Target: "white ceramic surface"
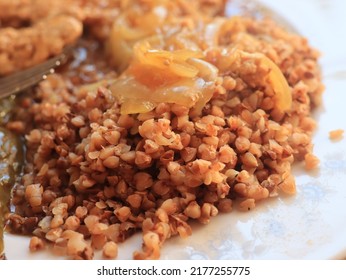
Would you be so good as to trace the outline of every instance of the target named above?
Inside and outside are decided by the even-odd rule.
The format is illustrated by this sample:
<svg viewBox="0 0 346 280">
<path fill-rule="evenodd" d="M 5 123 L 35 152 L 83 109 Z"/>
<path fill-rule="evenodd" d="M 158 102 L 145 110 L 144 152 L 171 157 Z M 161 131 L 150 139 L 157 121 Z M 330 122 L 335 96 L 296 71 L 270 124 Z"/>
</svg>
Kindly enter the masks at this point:
<svg viewBox="0 0 346 280">
<path fill-rule="evenodd" d="M 307 37 L 310 43 L 322 51 L 321 66 L 323 71 L 326 88 L 323 100 L 323 106 L 314 114 L 318 122 L 318 128 L 314 137 L 315 153 L 321 160 L 320 170 L 307 174 L 301 166 L 295 166 L 295 174 L 297 179 L 298 193 L 293 197 L 279 197 L 258 205 L 254 210 L 246 213 L 236 211 L 215 217 L 208 226 L 193 225 L 193 235 L 187 239 L 173 238 L 166 243 L 162 250 L 162 259 L 333 259 L 346 257 L 346 139 L 333 143 L 328 137 L 329 131 L 335 129 L 346 129 L 345 115 L 346 111 L 346 35 L 346 1 L 338 0 L 260 0 L 288 21 L 298 32 Z M 6 255 L 10 259 L 45 259 L 54 257 L 45 252 L 32 254 L 28 252 L 28 238 L 6 235 Z M 140 235 L 136 235 L 119 247 L 119 259 L 131 259 L 133 251 L 141 247 Z"/>
</svg>

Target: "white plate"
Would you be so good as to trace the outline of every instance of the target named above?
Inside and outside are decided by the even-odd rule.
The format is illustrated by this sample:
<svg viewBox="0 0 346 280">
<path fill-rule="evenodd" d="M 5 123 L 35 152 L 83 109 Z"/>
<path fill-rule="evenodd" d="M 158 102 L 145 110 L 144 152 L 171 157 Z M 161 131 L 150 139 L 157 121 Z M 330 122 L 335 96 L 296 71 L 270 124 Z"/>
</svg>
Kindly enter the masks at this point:
<svg viewBox="0 0 346 280">
<path fill-rule="evenodd" d="M 162 259 L 325 259 L 346 258 L 346 139 L 336 142 L 330 141 L 328 137 L 329 131 L 335 129 L 346 129 L 345 121 L 346 103 L 346 55 L 344 51 L 346 44 L 344 30 L 346 23 L 344 12 L 346 8 L 346 1 L 336 0 L 289 0 L 262 0 L 261 2 L 271 8 L 293 25 L 300 33 L 307 37 L 310 43 L 322 51 L 321 63 L 326 87 L 322 107 L 314 114 L 318 121 L 318 128 L 314 137 L 315 153 L 321 160 L 319 172 L 307 173 L 298 165 L 294 167 L 297 180 L 298 192 L 294 197 L 281 197 L 277 199 L 267 200 L 260 204 L 252 211 L 245 213 L 234 211 L 229 214 L 220 215 L 212 220 L 208 226 L 193 225 L 193 236 L 187 239 L 173 238 L 166 243 L 162 250 Z M 7 235 L 5 239 L 7 259 L 45 259 L 54 257 L 45 252 L 32 254 L 28 252 L 28 238 Z M 119 259 L 131 259 L 133 251 L 141 247 L 141 235 L 135 235 L 119 247 Z"/>
</svg>

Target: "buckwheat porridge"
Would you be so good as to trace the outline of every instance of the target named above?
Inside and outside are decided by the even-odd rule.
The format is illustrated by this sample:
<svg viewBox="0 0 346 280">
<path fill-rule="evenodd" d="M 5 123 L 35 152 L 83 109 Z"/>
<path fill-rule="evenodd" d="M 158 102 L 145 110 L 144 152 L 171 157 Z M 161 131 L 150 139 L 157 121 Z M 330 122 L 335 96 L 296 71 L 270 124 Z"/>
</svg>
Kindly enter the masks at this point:
<svg viewBox="0 0 346 280">
<path fill-rule="evenodd" d="M 183 238 L 193 235 L 190 225 L 192 219 L 206 225 L 218 213 L 231 212 L 233 206 L 248 211 L 268 198 L 296 192 L 295 179 L 291 172 L 293 162 L 304 161 L 307 169 L 317 168 L 319 161 L 313 153 L 312 134 L 316 125 L 310 112 L 320 104 L 323 87 L 318 61 L 319 53 L 308 44 L 306 38 L 286 31 L 271 19 L 240 16 L 227 17 L 224 13 L 225 2 L 221 0 L 171 1 L 165 0 L 49 1 L 10 1 L 0 0 L 0 76 L 32 66 L 62 51 L 65 46 L 73 43 L 75 50 L 69 62 L 41 83 L 12 100 L 4 100 L 14 108 L 3 117 L 2 142 L 16 151 L 16 157 L 3 156 L 11 163 L 16 162 L 16 170 L 9 171 L 8 165 L 1 169 L 2 174 L 12 173 L 10 183 L 2 183 L 2 207 L 6 217 L 6 228 L 11 232 L 32 236 L 28 246 L 32 252 L 49 247 L 56 253 L 70 259 L 93 259 L 95 251 L 101 250 L 105 258 L 117 258 L 118 245 L 136 232 L 142 232 L 143 246 L 133 253 L 133 259 L 159 259 L 161 249 L 167 239 L 178 235 Z M 9 199 L 12 211 L 6 211 Z M 21 160 L 22 147 L 25 156 Z"/>
</svg>

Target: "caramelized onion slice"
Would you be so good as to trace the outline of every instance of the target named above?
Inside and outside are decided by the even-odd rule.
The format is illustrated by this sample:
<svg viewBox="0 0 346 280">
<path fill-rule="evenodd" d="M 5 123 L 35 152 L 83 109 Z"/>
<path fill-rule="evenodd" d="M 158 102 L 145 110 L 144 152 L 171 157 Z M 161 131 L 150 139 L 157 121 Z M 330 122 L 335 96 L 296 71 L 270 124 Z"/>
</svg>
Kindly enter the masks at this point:
<svg viewBox="0 0 346 280">
<path fill-rule="evenodd" d="M 276 105 L 278 109 L 285 112 L 290 110 L 292 105 L 292 99 L 291 90 L 288 84 L 286 79 L 278 66 L 270 59 L 266 55 L 261 54 L 259 60 L 260 58 L 261 63 L 265 64 L 271 71 L 269 73 L 267 78 L 269 83 L 272 87 L 275 94 L 274 97 Z"/>
<path fill-rule="evenodd" d="M 256 86 L 264 87 L 267 91 L 271 91 L 274 95 L 273 98 L 275 102 L 276 109 L 282 112 L 287 112 L 291 109 L 292 103 L 292 97 L 291 90 L 284 75 L 278 66 L 270 59 L 262 53 L 249 53 L 237 49 L 226 50 L 218 60 L 217 65 L 218 69 L 223 73 L 231 72 L 236 74 L 249 84 L 253 84 Z M 245 67 L 241 67 L 243 63 L 250 63 L 256 66 L 252 69 L 258 69 L 254 72 L 252 72 Z"/>
<path fill-rule="evenodd" d="M 201 111 L 204 106 L 211 98 L 214 90 L 214 84 L 211 82 L 205 82 L 202 78 L 188 79 L 187 78 L 179 80 L 179 81 L 168 86 L 160 87 L 152 89 L 138 82 L 135 78 L 130 76 L 131 77 L 124 77 L 120 78 L 113 83 L 111 87 L 111 91 L 120 103 L 121 105 L 121 113 L 126 114 L 145 113 L 151 111 L 160 103 L 172 103 L 182 105 L 191 108 L 197 105 L 195 109 L 196 113 Z"/>
<path fill-rule="evenodd" d="M 121 114 L 131 114 L 149 112 L 160 103 L 172 103 L 182 105 L 191 108 L 195 106 L 194 113 L 199 114 L 207 102 L 211 99 L 214 89 L 214 83 L 217 77 L 218 71 L 216 67 L 201 59 L 203 55 L 200 51 L 182 50 L 169 51 L 153 49 L 148 42 L 142 41 L 136 44 L 134 48 L 134 57 L 129 67 L 111 86 L 111 90 L 121 105 Z"/>
</svg>

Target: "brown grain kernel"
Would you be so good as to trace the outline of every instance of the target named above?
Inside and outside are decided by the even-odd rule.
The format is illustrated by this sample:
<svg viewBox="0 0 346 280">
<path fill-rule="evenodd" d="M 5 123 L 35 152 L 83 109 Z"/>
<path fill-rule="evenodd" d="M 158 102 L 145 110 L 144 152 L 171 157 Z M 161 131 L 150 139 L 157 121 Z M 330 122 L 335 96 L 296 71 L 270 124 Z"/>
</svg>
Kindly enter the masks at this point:
<svg viewBox="0 0 346 280">
<path fill-rule="evenodd" d="M 75 211 L 75 213 L 76 217 L 80 219 L 84 219 L 86 216 L 88 212 L 87 208 L 83 206 L 78 206 Z"/>
<path fill-rule="evenodd" d="M 105 233 L 108 228 L 108 225 L 104 223 L 98 222 L 99 223 L 95 223 L 92 227 L 91 225 L 90 233 L 93 235 L 100 235 Z"/>
<path fill-rule="evenodd" d="M 68 204 L 66 203 L 59 203 L 59 204 L 53 207 L 52 210 L 52 214 L 54 215 L 58 215 L 65 216 L 67 214 Z"/>
<path fill-rule="evenodd" d="M 142 191 L 146 189 L 151 187 L 153 183 L 153 180 L 151 175 L 147 173 L 143 172 L 139 172 L 134 175 L 134 183 L 137 190 Z"/>
<path fill-rule="evenodd" d="M 343 138 L 343 136 L 344 130 L 342 129 L 335 129 L 337 130 L 333 130 L 329 132 L 329 138 L 333 140 L 339 140 Z"/>
<path fill-rule="evenodd" d="M 109 226 L 105 232 L 105 236 L 106 235 L 108 240 L 116 242 L 120 241 L 120 224 L 116 223 L 118 224 L 113 224 L 109 225 Z"/>
<path fill-rule="evenodd" d="M 94 227 L 99 221 L 99 217 L 95 215 L 89 215 L 84 218 L 84 222 L 90 232 L 92 231 Z"/>
<path fill-rule="evenodd" d="M 201 159 L 211 161 L 215 159 L 217 155 L 217 153 L 216 148 L 210 145 L 204 144 L 202 144 L 198 147 L 197 152 L 197 153 Z"/>
<path fill-rule="evenodd" d="M 33 252 L 41 250 L 45 247 L 44 241 L 40 238 L 35 236 L 33 236 L 30 240 L 29 248 L 31 252 Z"/>
<path fill-rule="evenodd" d="M 294 145 L 304 145 L 304 146 L 308 144 L 309 142 L 309 136 L 304 133 L 300 133 L 296 132 L 294 133 L 293 133 L 291 137 L 291 141 L 292 141 Z"/>
<path fill-rule="evenodd" d="M 114 155 L 114 146 L 110 146 L 102 148 L 99 152 L 98 157 L 99 158 L 102 160 L 104 160 L 109 157 Z"/>
<path fill-rule="evenodd" d="M 63 139 L 65 139 L 70 136 L 70 132 L 67 126 L 65 125 L 67 124 L 61 124 L 57 129 L 56 133 L 58 138 Z"/>
<path fill-rule="evenodd" d="M 218 212 L 217 208 L 213 205 L 209 203 L 204 203 L 201 208 L 201 215 L 199 219 L 200 222 L 204 224 L 206 224 L 210 222 L 210 218 L 217 215 Z"/>
<path fill-rule="evenodd" d="M 91 245 L 94 249 L 98 250 L 102 249 L 105 244 L 106 244 L 107 240 L 107 239 L 106 235 L 102 234 L 93 234 L 91 237 Z"/>
<path fill-rule="evenodd" d="M 235 165 L 237 161 L 237 156 L 235 152 L 230 146 L 226 145 L 225 145 L 221 147 L 220 146 L 218 157 L 219 161 L 225 163 L 229 163 L 231 167 L 232 166 L 236 166 Z"/>
<path fill-rule="evenodd" d="M 250 146 L 250 143 L 249 139 L 242 136 L 238 137 L 235 141 L 235 145 L 237 149 L 240 153 L 243 153 L 249 150 Z"/>
<path fill-rule="evenodd" d="M 159 145 L 155 142 L 149 139 L 147 139 L 146 138 L 145 143 L 143 147 L 144 148 L 146 153 L 149 154 L 155 153 L 160 150 L 160 145 Z"/>
<path fill-rule="evenodd" d="M 82 139 L 88 137 L 88 136 L 90 132 L 90 128 L 88 127 L 81 127 L 79 130 L 79 135 Z"/>
<path fill-rule="evenodd" d="M 130 152 L 126 152 L 120 155 L 120 158 L 124 161 L 130 164 L 136 163 L 135 162 L 136 156 L 136 152 L 134 151 L 128 151 Z"/>
<path fill-rule="evenodd" d="M 260 158 L 262 155 L 262 146 L 259 144 L 255 143 L 251 143 L 249 148 L 249 152 L 258 158 Z"/>
<path fill-rule="evenodd" d="M 71 123 L 76 127 L 80 127 L 79 128 L 84 126 L 85 124 L 85 122 L 84 117 L 79 115 L 80 116 L 77 116 L 71 119 Z"/>
<path fill-rule="evenodd" d="M 70 209 L 75 206 L 76 199 L 75 196 L 74 196 L 71 194 L 68 195 L 63 197 L 62 202 L 67 204 L 67 208 Z"/>
<path fill-rule="evenodd" d="M 119 157 L 115 156 L 111 156 L 109 157 L 104 160 L 103 159 L 103 164 L 105 167 L 113 169 L 118 167 L 119 165 Z"/>
<path fill-rule="evenodd" d="M 108 241 L 103 247 L 103 256 L 106 258 L 113 259 L 117 257 L 118 253 L 118 247 L 116 243 L 112 241 Z"/>
<path fill-rule="evenodd" d="M 237 131 L 239 137 L 243 137 L 247 139 L 251 139 L 252 134 L 253 132 L 251 128 L 246 126 L 242 126 L 238 128 Z"/>
<path fill-rule="evenodd" d="M 175 104 L 174 103 L 171 107 L 171 110 L 175 115 L 180 116 L 184 116 L 188 115 L 189 109 L 186 107 L 181 105 Z"/>
<path fill-rule="evenodd" d="M 138 167 L 143 168 L 149 167 L 151 165 L 152 159 L 151 157 L 143 152 L 139 151 L 137 151 L 135 155 L 135 163 Z"/>
<path fill-rule="evenodd" d="M 116 194 L 121 196 L 126 194 L 127 192 L 128 187 L 125 181 L 123 180 L 121 180 L 116 186 L 115 188 Z"/>
<path fill-rule="evenodd" d="M 173 150 L 169 150 L 165 152 L 160 156 L 160 162 L 165 165 L 166 165 L 174 160 L 174 152 Z"/>
<path fill-rule="evenodd" d="M 307 170 L 311 170 L 317 168 L 319 166 L 320 160 L 314 155 L 310 153 L 307 153 L 304 158 L 305 162 L 305 167 Z"/>
<path fill-rule="evenodd" d="M 284 180 L 279 184 L 279 189 L 285 193 L 291 195 L 296 193 L 296 189 L 295 178 L 294 179 L 293 175 L 289 174 L 290 175 L 286 175 L 286 177 L 282 179 Z"/>
<path fill-rule="evenodd" d="M 184 148 L 185 147 L 189 146 L 191 139 L 191 135 L 185 132 L 183 132 L 180 134 L 180 138 L 181 144 Z"/>
<path fill-rule="evenodd" d="M 64 225 L 64 229 L 66 229 L 76 231 L 80 225 L 80 219 L 76 216 L 69 216 L 65 221 Z"/>
<path fill-rule="evenodd" d="M 131 207 L 135 208 L 139 208 L 141 204 L 142 200 L 142 199 L 141 195 L 137 194 L 132 194 L 131 196 L 130 194 L 126 200 L 131 206 Z"/>
<path fill-rule="evenodd" d="M 245 154 L 241 156 L 241 161 L 242 159 L 243 164 L 249 167 L 257 167 L 258 165 L 257 159 L 256 158 L 252 153 L 248 152 L 245 153 Z"/>
<path fill-rule="evenodd" d="M 121 136 L 120 132 L 115 130 L 110 130 L 112 131 L 106 131 L 104 135 L 104 137 L 108 143 L 109 143 L 113 145 L 117 145 L 119 142 L 119 140 Z"/>
<path fill-rule="evenodd" d="M 83 188 L 89 188 L 93 187 L 96 183 L 97 182 L 93 179 L 86 176 L 81 176 L 80 179 L 80 186 Z"/>
<path fill-rule="evenodd" d="M 172 175 L 176 175 L 180 170 L 180 164 L 178 162 L 174 162 L 172 161 L 168 163 L 167 166 L 167 171 Z"/>
<path fill-rule="evenodd" d="M 118 125 L 121 127 L 127 128 L 128 129 L 134 126 L 134 120 L 131 116 L 127 115 L 120 115 L 118 121 Z"/>
<path fill-rule="evenodd" d="M 63 217 L 60 215 L 55 215 L 51 221 L 50 224 L 50 226 L 52 229 L 60 227 L 62 224 L 63 226 L 64 221 Z"/>
<path fill-rule="evenodd" d="M 240 171 L 237 175 L 236 179 L 237 181 L 242 183 L 249 182 L 250 179 L 251 181 L 251 176 L 248 171 L 244 170 Z"/>
<path fill-rule="evenodd" d="M 40 206 L 42 202 L 43 187 L 39 184 L 30 184 L 32 185 L 28 185 L 25 190 L 25 196 L 26 198 L 29 202 L 31 206 Z"/>
<path fill-rule="evenodd" d="M 233 90 L 235 88 L 236 84 L 235 78 L 234 80 L 233 78 L 229 76 L 225 76 L 223 80 L 223 85 L 226 90 Z"/>
<path fill-rule="evenodd" d="M 232 204 L 233 204 L 231 199 L 225 198 L 220 200 L 217 207 L 220 212 L 222 212 L 227 213 L 232 211 Z"/>
<path fill-rule="evenodd" d="M 37 143 L 37 144 L 41 142 L 41 139 L 42 135 L 40 130 L 38 129 L 33 129 L 30 133 L 30 134 L 25 136 L 26 140 L 32 143 Z"/>
<path fill-rule="evenodd" d="M 159 220 L 160 221 L 164 223 L 168 223 L 169 221 L 169 217 L 167 213 L 164 209 L 160 208 L 157 210 L 156 210 L 155 214 L 156 216 Z"/>
<path fill-rule="evenodd" d="M 169 215 L 171 215 L 175 213 L 178 210 L 178 206 L 176 202 L 172 199 L 168 199 L 164 201 L 160 207 L 161 208 Z"/>
<path fill-rule="evenodd" d="M 124 222 L 125 221 L 130 217 L 131 213 L 131 209 L 129 207 L 125 206 L 122 207 L 114 211 L 114 213 L 121 222 Z"/>
<path fill-rule="evenodd" d="M 181 152 L 180 151 L 182 159 L 186 162 L 189 162 L 195 160 L 197 152 L 197 149 L 195 148 L 188 147 L 184 148 Z"/>
<path fill-rule="evenodd" d="M 89 113 L 88 116 L 88 117 L 91 122 L 97 122 L 102 116 L 102 112 L 97 108 L 92 109 Z"/>
<path fill-rule="evenodd" d="M 47 232 L 49 229 L 52 218 L 52 216 L 45 216 L 38 224 L 38 225 L 43 231 Z"/>
<path fill-rule="evenodd" d="M 56 193 L 50 190 L 45 190 L 42 195 L 42 201 L 44 204 L 48 204 L 52 202 L 55 198 L 56 200 L 57 195 Z"/>
<path fill-rule="evenodd" d="M 238 205 L 240 206 L 240 210 L 244 211 L 248 211 L 254 208 L 255 206 L 255 200 L 253 199 L 247 199 L 243 201 Z"/>
<path fill-rule="evenodd" d="M 212 146 L 215 148 L 218 147 L 219 142 L 219 138 L 215 136 L 210 136 L 212 137 L 205 137 L 202 139 L 205 144 Z"/>
<path fill-rule="evenodd" d="M 50 241 L 54 242 L 61 237 L 63 230 L 62 228 L 58 227 L 59 228 L 54 228 L 50 230 L 46 233 L 45 238 Z"/>
<path fill-rule="evenodd" d="M 72 236 L 72 237 L 68 239 L 67 246 L 67 254 L 73 258 L 78 259 L 84 259 L 82 258 L 83 252 L 85 252 L 87 249 L 87 244 L 83 238 L 83 237 L 78 235 L 76 236 Z"/>
<path fill-rule="evenodd" d="M 188 204 L 189 205 L 185 208 L 184 213 L 185 215 L 191 218 L 196 219 L 200 217 L 201 215 L 201 208 L 197 203 L 196 201 L 193 201 Z"/>
<path fill-rule="evenodd" d="M 152 187 L 154 192 L 155 193 L 162 196 L 166 194 L 170 191 L 170 186 L 165 183 L 165 181 L 159 180 L 155 182 L 154 183 Z"/>
</svg>

